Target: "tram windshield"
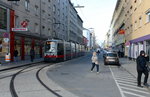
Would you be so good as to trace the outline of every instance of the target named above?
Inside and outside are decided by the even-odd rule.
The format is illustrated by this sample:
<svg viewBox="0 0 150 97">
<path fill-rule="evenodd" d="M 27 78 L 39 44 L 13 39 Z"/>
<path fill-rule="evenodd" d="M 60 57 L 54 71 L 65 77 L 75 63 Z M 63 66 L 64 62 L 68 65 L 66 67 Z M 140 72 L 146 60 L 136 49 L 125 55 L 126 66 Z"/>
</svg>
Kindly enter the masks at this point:
<svg viewBox="0 0 150 97">
<path fill-rule="evenodd" d="M 45 52 L 53 53 L 56 52 L 56 43 L 54 42 L 47 41 L 45 47 Z"/>
</svg>

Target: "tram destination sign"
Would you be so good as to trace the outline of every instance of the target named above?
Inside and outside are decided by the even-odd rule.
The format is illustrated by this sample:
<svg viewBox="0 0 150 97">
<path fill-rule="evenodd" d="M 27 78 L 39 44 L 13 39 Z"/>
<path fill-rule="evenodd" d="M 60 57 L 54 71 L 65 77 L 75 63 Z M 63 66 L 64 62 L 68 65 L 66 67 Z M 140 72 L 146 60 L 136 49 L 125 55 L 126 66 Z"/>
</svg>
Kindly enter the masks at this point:
<svg viewBox="0 0 150 97">
<path fill-rule="evenodd" d="M 26 28 L 12 28 L 12 31 L 28 31 L 28 29 Z"/>
</svg>

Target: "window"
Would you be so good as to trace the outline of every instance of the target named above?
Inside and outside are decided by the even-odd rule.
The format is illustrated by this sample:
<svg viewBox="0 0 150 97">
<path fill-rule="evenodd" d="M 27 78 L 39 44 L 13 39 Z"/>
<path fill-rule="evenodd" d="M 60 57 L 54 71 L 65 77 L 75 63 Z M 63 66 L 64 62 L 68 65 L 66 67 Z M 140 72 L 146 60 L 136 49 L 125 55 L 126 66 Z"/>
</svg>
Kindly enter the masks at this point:
<svg viewBox="0 0 150 97">
<path fill-rule="evenodd" d="M 0 7 L 0 29 L 6 30 L 7 28 L 7 9 L 3 8 Z"/>
<path fill-rule="evenodd" d="M 132 6 L 129 8 L 132 9 Z"/>
<path fill-rule="evenodd" d="M 51 35 L 51 31 L 49 27 L 48 30 L 48 35 Z"/>
<path fill-rule="evenodd" d="M 39 30 L 38 23 L 35 23 L 34 25 L 35 29 L 35 33 L 38 33 Z"/>
<path fill-rule="evenodd" d="M 35 5 L 35 14 L 38 15 L 38 7 L 39 6 Z"/>
<path fill-rule="evenodd" d="M 42 26 L 43 33 L 45 30 L 45 26 Z"/>
<path fill-rule="evenodd" d="M 150 22 L 150 11 L 149 11 L 146 13 L 147 17 L 147 22 L 146 20 L 147 23 Z"/>
<path fill-rule="evenodd" d="M 136 3 L 138 1 L 136 0 L 133 2 Z"/>
<path fill-rule="evenodd" d="M 135 23 L 134 28 L 137 29 L 137 21 L 135 21 Z"/>
<path fill-rule="evenodd" d="M 142 17 L 139 17 L 139 27 L 143 26 L 142 25 Z"/>
<path fill-rule="evenodd" d="M 60 16 L 60 10 L 58 8 L 58 16 Z"/>
<path fill-rule="evenodd" d="M 19 27 L 19 16 L 15 16 L 15 26 L 16 28 Z"/>
<path fill-rule="evenodd" d="M 30 4 L 29 0 L 25 0 L 25 9 L 28 10 L 29 10 L 29 2 Z"/>
<path fill-rule="evenodd" d="M 54 14 L 56 11 L 56 7 L 57 6 L 53 5 L 53 10 Z"/>
</svg>

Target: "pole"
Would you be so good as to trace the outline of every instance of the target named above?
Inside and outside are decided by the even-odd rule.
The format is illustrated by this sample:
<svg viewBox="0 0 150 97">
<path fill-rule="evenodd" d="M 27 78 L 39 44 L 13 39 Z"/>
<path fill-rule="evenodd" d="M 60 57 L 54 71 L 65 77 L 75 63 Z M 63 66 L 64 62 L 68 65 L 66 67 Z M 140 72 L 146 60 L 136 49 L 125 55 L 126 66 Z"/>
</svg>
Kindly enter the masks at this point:
<svg viewBox="0 0 150 97">
<path fill-rule="evenodd" d="M 40 57 L 42 57 L 42 42 L 41 35 L 42 31 L 41 27 L 42 23 L 41 25 L 42 21 L 41 19 L 43 18 L 41 18 L 42 14 L 41 16 L 41 8 L 42 10 L 41 6 L 42 8 L 41 4 L 41 0 L 40 1 Z"/>
</svg>

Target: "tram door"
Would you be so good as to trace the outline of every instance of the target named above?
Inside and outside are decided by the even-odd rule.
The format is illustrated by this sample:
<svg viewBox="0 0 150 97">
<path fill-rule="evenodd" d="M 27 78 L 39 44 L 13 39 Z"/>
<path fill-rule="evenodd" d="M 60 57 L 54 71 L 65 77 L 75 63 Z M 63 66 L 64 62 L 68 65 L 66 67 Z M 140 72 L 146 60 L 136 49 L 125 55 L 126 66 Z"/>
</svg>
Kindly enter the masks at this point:
<svg viewBox="0 0 150 97">
<path fill-rule="evenodd" d="M 57 55 L 60 56 L 59 59 L 60 61 L 64 61 L 64 44 L 62 43 L 58 43 L 57 50 Z"/>
</svg>

